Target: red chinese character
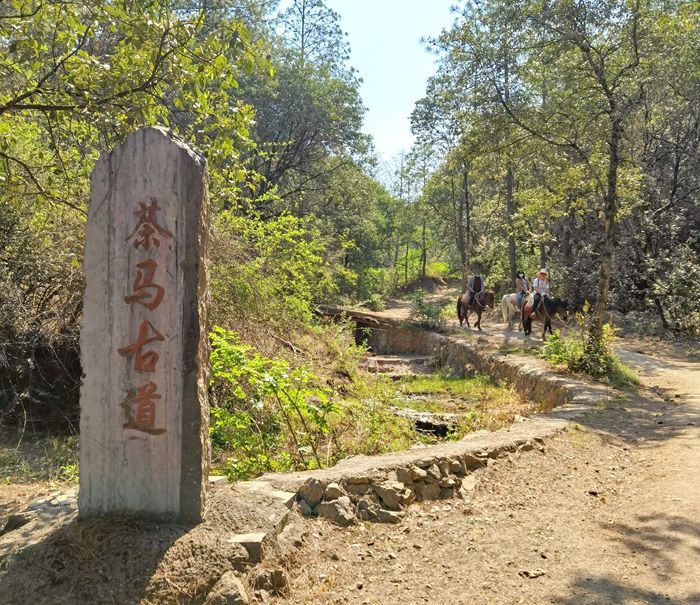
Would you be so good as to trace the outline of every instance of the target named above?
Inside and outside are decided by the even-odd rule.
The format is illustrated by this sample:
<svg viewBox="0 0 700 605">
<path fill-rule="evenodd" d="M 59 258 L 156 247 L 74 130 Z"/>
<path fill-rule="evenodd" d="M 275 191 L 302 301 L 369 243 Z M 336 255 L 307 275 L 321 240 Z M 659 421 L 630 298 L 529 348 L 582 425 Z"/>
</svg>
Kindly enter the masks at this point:
<svg viewBox="0 0 700 605">
<path fill-rule="evenodd" d="M 133 285 L 133 289 L 136 293 L 125 297 L 124 300 L 129 304 L 136 302 L 141 304 L 150 310 L 153 310 L 159 306 L 164 294 L 164 288 L 157 284 L 153 283 L 154 274 L 157 267 L 157 262 L 153 259 L 148 259 L 136 265 L 138 269 L 136 277 Z M 149 288 L 155 290 L 154 292 L 148 292 Z"/>
<path fill-rule="evenodd" d="M 156 213 L 160 208 L 155 198 L 151 197 L 151 203 L 147 207 L 145 202 L 139 202 L 139 209 L 133 213 L 138 219 L 139 222 L 134 230 L 126 239 L 128 241 L 137 233 L 142 239 L 135 239 L 134 244 L 135 249 L 141 246 L 146 250 L 150 250 L 151 240 L 156 247 L 160 247 L 160 239 L 154 235 L 158 234 L 162 237 L 173 237 L 171 233 L 157 222 Z"/>
<path fill-rule="evenodd" d="M 121 404 L 126 416 L 126 422 L 123 424 L 123 428 L 133 429 L 155 435 L 165 433 L 165 429 L 158 429 L 154 428 L 156 411 L 156 404 L 155 400 L 161 399 L 161 395 L 156 393 L 158 387 L 155 383 L 150 382 L 145 385 L 140 386 L 136 389 L 134 388 L 128 389 L 126 398 Z"/>
<path fill-rule="evenodd" d="M 145 320 L 140 324 L 138 337 L 136 342 L 130 345 L 117 349 L 120 355 L 127 357 L 135 353 L 135 368 L 138 373 L 154 372 L 156 364 L 159 358 L 159 354 L 154 350 L 142 351 L 143 347 L 152 342 L 165 340 L 163 336 L 156 330 L 148 320 Z M 154 336 L 149 336 L 149 328 Z"/>
</svg>

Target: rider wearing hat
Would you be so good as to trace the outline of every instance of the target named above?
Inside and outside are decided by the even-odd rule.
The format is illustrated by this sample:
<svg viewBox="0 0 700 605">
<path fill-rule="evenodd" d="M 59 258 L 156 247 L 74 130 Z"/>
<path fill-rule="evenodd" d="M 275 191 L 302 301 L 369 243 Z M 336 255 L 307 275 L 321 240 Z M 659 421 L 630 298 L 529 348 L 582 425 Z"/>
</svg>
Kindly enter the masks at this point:
<svg viewBox="0 0 700 605">
<path fill-rule="evenodd" d="M 485 292 L 486 288 L 484 279 L 481 275 L 480 267 L 478 265 L 473 267 L 474 274 L 469 277 L 467 283 L 467 291 L 469 295 L 469 306 L 472 306 L 477 293 L 481 292 Z"/>
<path fill-rule="evenodd" d="M 515 282 L 516 289 L 517 303 L 518 309 L 522 309 L 523 300 L 530 290 L 530 284 L 522 270 L 518 270 Z"/>
<path fill-rule="evenodd" d="M 536 277 L 533 281 L 532 286 L 535 293 L 534 298 L 534 302 L 532 307 L 531 314 L 534 314 L 542 298 L 549 294 L 549 275 L 547 269 L 541 268 Z"/>
</svg>

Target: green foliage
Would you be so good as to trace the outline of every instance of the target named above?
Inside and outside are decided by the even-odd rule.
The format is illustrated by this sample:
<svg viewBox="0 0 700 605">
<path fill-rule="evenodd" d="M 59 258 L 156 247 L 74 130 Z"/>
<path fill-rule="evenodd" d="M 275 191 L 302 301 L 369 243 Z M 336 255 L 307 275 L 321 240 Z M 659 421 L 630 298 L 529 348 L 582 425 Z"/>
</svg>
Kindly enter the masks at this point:
<svg viewBox="0 0 700 605">
<path fill-rule="evenodd" d="M 572 335 L 562 336 L 558 329 L 544 342 L 539 354 L 553 363 L 563 365 L 571 371 L 584 373 L 597 379 L 609 382 L 618 388 L 639 383 L 634 373 L 621 362 L 613 350 L 614 328 L 608 324 L 604 325 L 601 339 L 596 339 L 591 336 L 588 325 L 589 319 L 587 314 L 589 307 L 585 306 L 583 313 L 578 313 L 576 317 L 578 326 L 577 331 Z"/>
<path fill-rule="evenodd" d="M 256 216 L 240 216 L 225 210 L 214 219 L 213 265 L 211 275 L 214 304 L 213 322 L 231 328 L 233 323 L 238 331 L 245 334 L 259 330 L 263 324 L 285 334 L 310 322 L 313 303 L 324 299 L 334 288 L 330 266 L 324 261 L 323 254 L 325 249 L 311 220 L 300 219 L 287 214 L 265 221 Z"/>
<path fill-rule="evenodd" d="M 333 392 L 320 384 L 317 377 L 303 368 L 293 368 L 283 360 L 265 358 L 239 343 L 235 333 L 216 327 L 210 335 L 212 343 L 212 380 L 211 384 L 212 402 L 211 437 L 215 451 L 227 454 L 226 471 L 231 479 L 243 479 L 268 471 L 317 468 L 322 466 L 321 448 L 328 440 L 330 431 L 329 416 L 338 409 Z"/>
<path fill-rule="evenodd" d="M 426 299 L 426 292 L 421 289 L 417 289 L 411 295 L 411 300 L 413 304 L 412 318 L 427 328 L 436 330 L 440 330 L 444 328 L 445 320 L 443 313 L 445 304 L 430 303 Z"/>
</svg>

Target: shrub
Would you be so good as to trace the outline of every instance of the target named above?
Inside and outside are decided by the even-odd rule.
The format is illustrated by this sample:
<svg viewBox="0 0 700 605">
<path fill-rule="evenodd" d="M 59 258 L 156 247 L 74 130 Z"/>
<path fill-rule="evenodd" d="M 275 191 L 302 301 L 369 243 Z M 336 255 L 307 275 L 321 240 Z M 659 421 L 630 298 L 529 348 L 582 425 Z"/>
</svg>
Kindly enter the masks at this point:
<svg viewBox="0 0 700 605">
<path fill-rule="evenodd" d="M 215 452 L 226 457 L 226 473 L 232 479 L 243 479 L 268 471 L 296 470 L 320 467 L 322 463 L 319 451 L 330 431 L 328 420 L 329 414 L 337 409 L 331 390 L 322 386 L 318 378 L 303 368 L 292 368 L 287 361 L 266 358 L 252 351 L 250 347 L 239 343 L 235 333 L 216 327 L 210 335 L 213 349 L 211 357 L 212 373 L 211 389 L 212 393 L 211 431 L 212 445 Z"/>
<path fill-rule="evenodd" d="M 425 300 L 425 290 L 419 289 L 410 294 L 413 305 L 412 317 L 428 329 L 444 329 L 445 321 L 443 313 L 444 304 L 433 304 Z"/>
<path fill-rule="evenodd" d="M 591 338 L 587 316 L 589 305 L 585 303 L 583 313 L 576 314 L 578 330 L 571 335 L 562 336 L 559 330 L 555 330 L 552 336 L 545 342 L 540 350 L 540 355 L 553 363 L 563 365 L 572 372 L 581 372 L 600 380 L 601 379 L 620 387 L 639 382 L 633 372 L 622 363 L 614 352 L 613 345 L 615 336 L 613 327 L 609 324 L 604 324 L 602 337 L 599 339 Z"/>
</svg>

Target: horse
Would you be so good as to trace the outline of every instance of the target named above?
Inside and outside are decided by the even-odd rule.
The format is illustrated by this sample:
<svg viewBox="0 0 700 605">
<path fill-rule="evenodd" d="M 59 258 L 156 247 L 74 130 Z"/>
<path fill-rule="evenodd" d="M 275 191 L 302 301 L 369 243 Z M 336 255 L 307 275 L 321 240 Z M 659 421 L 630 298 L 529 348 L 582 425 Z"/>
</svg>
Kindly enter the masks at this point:
<svg viewBox="0 0 700 605">
<path fill-rule="evenodd" d="M 507 322 L 509 331 L 513 329 L 513 316 L 517 314 L 521 318 L 519 323 L 518 330 L 521 331 L 523 326 L 522 321 L 522 315 L 517 306 L 517 293 L 504 295 L 502 298 L 501 309 L 504 322 Z"/>
<path fill-rule="evenodd" d="M 471 327 L 468 319 L 469 315 L 473 310 L 477 315 L 477 319 L 475 326 L 480 331 L 481 315 L 485 308 L 489 307 L 493 308 L 495 296 L 493 291 L 486 291 L 477 293 L 471 305 L 469 305 L 469 295 L 466 291 L 458 298 L 457 305 L 457 314 L 461 327 L 466 320 L 467 327 Z"/>
<path fill-rule="evenodd" d="M 551 298 L 543 296 L 533 316 L 531 312 L 533 302 L 528 301 L 523 304 L 522 319 L 526 337 L 531 334 L 531 328 L 533 319 L 538 319 L 544 322 L 544 326 L 541 340 L 546 341 L 546 333 L 548 329 L 551 335 L 552 331 L 551 321 L 553 317 L 558 316 L 564 321 L 568 321 L 568 301 L 557 298 Z"/>
</svg>

